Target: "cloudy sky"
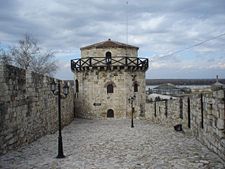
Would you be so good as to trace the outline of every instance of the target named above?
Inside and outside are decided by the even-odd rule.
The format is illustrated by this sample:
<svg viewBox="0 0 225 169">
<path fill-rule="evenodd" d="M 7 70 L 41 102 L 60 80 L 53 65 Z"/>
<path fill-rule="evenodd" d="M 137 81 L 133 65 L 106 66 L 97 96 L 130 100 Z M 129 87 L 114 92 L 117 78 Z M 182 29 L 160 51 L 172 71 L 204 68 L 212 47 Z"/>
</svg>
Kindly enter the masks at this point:
<svg viewBox="0 0 225 169">
<path fill-rule="evenodd" d="M 80 47 L 111 38 L 113 40 L 126 43 L 126 25 L 128 16 L 128 43 L 140 47 L 139 52 L 139 57 L 148 57 L 150 60 L 150 67 L 147 73 L 147 78 L 213 78 L 218 74 L 220 78 L 225 78 L 225 0 L 133 0 L 129 0 L 127 5 L 127 0 L 0 0 L 0 42 L 1 47 L 6 47 L 9 45 L 15 45 L 23 36 L 26 33 L 33 35 L 39 42 L 40 46 L 44 48 L 53 50 L 57 52 L 56 56 L 60 69 L 55 76 L 64 79 L 73 79 L 70 69 L 70 59 L 80 58 Z"/>
</svg>

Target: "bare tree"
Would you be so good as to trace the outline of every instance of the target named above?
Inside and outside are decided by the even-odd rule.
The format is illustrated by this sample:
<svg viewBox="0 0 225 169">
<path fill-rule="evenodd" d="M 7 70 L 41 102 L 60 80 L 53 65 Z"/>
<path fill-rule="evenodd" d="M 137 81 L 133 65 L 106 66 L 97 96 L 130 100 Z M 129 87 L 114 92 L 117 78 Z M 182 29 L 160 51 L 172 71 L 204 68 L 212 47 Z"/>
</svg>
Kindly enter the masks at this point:
<svg viewBox="0 0 225 169">
<path fill-rule="evenodd" d="M 0 51 L 0 63 L 7 64 L 12 64 L 12 58 L 9 54 L 9 53 L 5 51 L 5 50 L 1 48 Z"/>
<path fill-rule="evenodd" d="M 38 48 L 37 42 L 34 38 L 27 34 L 26 34 L 22 40 L 19 40 L 19 42 L 18 46 L 12 48 L 11 50 L 11 54 L 15 64 L 16 65 L 19 67 L 27 70 L 28 69 L 38 73 L 44 74 L 48 74 L 48 75 L 52 74 L 57 70 L 57 66 L 55 61 L 52 59 L 56 56 L 54 56 L 54 52 L 49 51 L 45 52 L 39 47 Z"/>
<path fill-rule="evenodd" d="M 57 70 L 56 62 L 54 61 L 49 61 L 52 60 L 54 57 L 54 52 L 49 51 L 45 53 L 44 53 L 40 56 L 39 57 L 35 57 L 31 60 L 30 67 L 32 71 L 42 74 L 49 74 L 49 75 L 53 73 Z"/>
</svg>

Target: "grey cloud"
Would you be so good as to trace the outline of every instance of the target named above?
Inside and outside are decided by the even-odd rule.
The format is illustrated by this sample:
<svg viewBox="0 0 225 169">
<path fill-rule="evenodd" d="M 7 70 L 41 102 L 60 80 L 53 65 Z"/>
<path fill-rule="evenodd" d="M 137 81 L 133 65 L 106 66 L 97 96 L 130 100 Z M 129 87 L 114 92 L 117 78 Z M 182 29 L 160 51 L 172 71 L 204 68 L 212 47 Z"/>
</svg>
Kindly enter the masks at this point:
<svg viewBox="0 0 225 169">
<path fill-rule="evenodd" d="M 129 32 L 129 43 L 140 46 L 140 53 L 149 56 L 153 53 L 157 55 L 163 55 L 173 51 L 179 50 L 213 37 L 221 33 L 225 30 L 225 0 L 219 0 L 214 1 L 208 0 L 175 0 L 171 1 L 159 0 L 155 1 L 143 0 L 129 0 L 129 4 L 126 6 L 126 0 L 87 0 L 83 1 L 79 0 L 47 0 L 35 0 L 31 1 L 27 0 L 0 0 L 0 42 L 12 44 L 22 37 L 23 33 L 29 33 L 34 35 L 44 47 L 65 52 L 79 49 L 82 46 L 111 38 L 118 41 L 126 42 L 126 17 L 128 14 Z M 224 38 L 220 38 L 199 47 L 189 50 L 195 55 L 204 58 L 205 53 L 217 57 L 224 55 Z M 179 54 L 170 58 L 179 57 L 178 61 L 182 58 Z"/>
</svg>

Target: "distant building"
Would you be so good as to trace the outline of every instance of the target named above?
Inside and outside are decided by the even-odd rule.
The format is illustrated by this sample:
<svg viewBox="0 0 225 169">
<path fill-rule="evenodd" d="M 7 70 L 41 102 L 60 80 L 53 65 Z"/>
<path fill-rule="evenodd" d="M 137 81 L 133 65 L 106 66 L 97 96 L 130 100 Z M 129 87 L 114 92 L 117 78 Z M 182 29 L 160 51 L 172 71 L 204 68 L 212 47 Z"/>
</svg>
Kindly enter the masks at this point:
<svg viewBox="0 0 225 169">
<path fill-rule="evenodd" d="M 211 85 L 211 90 L 217 90 L 224 89 L 225 87 L 225 85 L 219 82 L 219 79 L 217 74 L 216 78 L 216 82 L 215 83 Z"/>
<path fill-rule="evenodd" d="M 175 96 L 183 94 L 188 93 L 191 91 L 190 89 L 185 87 L 186 88 L 181 88 L 174 86 L 176 85 L 169 83 L 165 83 L 167 84 L 162 84 L 152 89 L 152 93 L 154 93 L 166 95 L 171 95 Z"/>
</svg>

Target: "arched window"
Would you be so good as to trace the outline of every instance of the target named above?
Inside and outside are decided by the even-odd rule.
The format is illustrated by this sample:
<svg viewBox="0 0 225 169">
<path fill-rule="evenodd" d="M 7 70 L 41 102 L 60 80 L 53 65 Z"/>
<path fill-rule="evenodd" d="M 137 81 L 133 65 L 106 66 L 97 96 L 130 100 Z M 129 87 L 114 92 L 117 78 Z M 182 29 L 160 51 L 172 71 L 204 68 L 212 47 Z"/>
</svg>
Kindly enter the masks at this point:
<svg viewBox="0 0 225 169">
<path fill-rule="evenodd" d="M 135 82 L 133 88 L 134 86 L 134 92 L 138 92 L 138 84 L 136 83 Z"/>
<path fill-rule="evenodd" d="M 110 108 L 107 112 L 107 118 L 113 118 L 114 116 L 114 111 L 111 109 Z"/>
<path fill-rule="evenodd" d="M 106 64 L 111 64 L 111 58 L 112 60 L 111 52 L 107 51 L 109 52 L 106 52 L 105 56 Z"/>
<path fill-rule="evenodd" d="M 77 79 L 75 81 L 75 92 L 78 93 L 79 91 L 79 83 Z"/>
<path fill-rule="evenodd" d="M 113 93 L 113 84 L 108 84 L 107 87 L 107 93 Z"/>
</svg>

